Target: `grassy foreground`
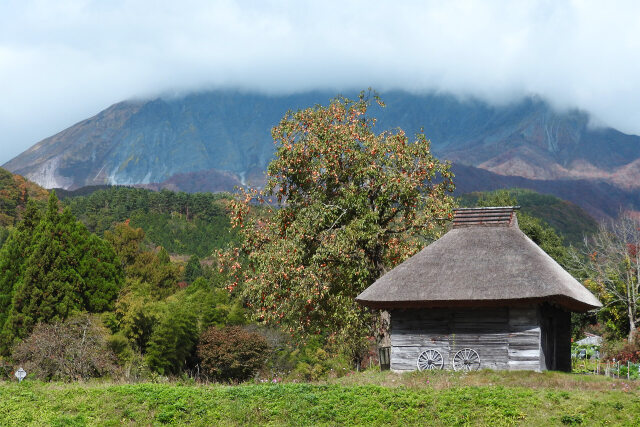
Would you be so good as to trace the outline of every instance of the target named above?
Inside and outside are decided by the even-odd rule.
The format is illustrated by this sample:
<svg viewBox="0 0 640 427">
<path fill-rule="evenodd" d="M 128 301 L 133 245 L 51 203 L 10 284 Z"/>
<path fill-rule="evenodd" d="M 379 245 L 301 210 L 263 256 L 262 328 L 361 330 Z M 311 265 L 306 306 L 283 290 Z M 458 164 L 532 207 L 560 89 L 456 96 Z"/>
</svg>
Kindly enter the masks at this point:
<svg viewBox="0 0 640 427">
<path fill-rule="evenodd" d="M 503 373 L 484 371 L 467 375 L 447 372 L 403 374 L 364 372 L 323 383 L 307 384 L 247 384 L 235 386 L 209 385 L 89 383 L 81 384 L 44 383 L 33 381 L 0 383 L 0 425 L 151 425 L 168 423 L 202 425 L 250 425 L 261 424 L 284 425 L 570 425 L 640 425 L 640 387 L 634 382 L 556 373 Z"/>
</svg>

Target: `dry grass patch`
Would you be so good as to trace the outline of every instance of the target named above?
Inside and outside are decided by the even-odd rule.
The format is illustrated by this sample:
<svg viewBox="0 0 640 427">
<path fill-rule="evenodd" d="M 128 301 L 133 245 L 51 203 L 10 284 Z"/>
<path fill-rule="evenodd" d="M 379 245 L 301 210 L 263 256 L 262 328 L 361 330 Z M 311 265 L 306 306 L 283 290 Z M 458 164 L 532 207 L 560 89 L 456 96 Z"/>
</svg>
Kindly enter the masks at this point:
<svg viewBox="0 0 640 427">
<path fill-rule="evenodd" d="M 598 376 L 557 372 L 542 372 L 524 371 L 516 372 L 483 370 L 469 373 L 449 371 L 443 371 L 396 373 L 388 371 L 382 372 L 371 371 L 350 374 L 344 377 L 328 380 L 326 384 L 353 385 L 363 385 L 368 384 L 389 387 L 405 387 L 413 389 L 419 389 L 427 387 L 439 390 L 461 387 L 489 387 L 493 386 L 512 387 L 520 387 L 536 389 L 573 390 L 586 391 L 609 391 L 640 392 L 640 381 L 616 379 Z"/>
</svg>

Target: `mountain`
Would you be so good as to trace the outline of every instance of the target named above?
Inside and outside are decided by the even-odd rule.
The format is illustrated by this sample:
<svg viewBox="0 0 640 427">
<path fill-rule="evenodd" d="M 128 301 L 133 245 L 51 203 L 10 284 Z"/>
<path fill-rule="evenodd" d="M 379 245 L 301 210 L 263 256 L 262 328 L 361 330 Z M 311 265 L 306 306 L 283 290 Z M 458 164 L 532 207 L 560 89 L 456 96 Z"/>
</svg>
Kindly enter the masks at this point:
<svg viewBox="0 0 640 427">
<path fill-rule="evenodd" d="M 235 174 L 227 172 L 211 169 L 207 170 L 187 173 L 178 173 L 172 176 L 168 179 L 159 183 L 141 184 L 135 184 L 136 187 L 146 188 L 157 191 L 165 189 L 172 191 L 183 191 L 188 193 L 217 192 L 232 192 L 235 188 L 243 185 Z"/>
<path fill-rule="evenodd" d="M 166 180 L 175 174 L 213 169 L 234 174 L 238 180 L 244 182 L 255 176 L 261 176 L 273 154 L 273 145 L 270 138 L 270 130 L 282 117 L 288 109 L 305 107 L 329 99 L 329 95 L 309 94 L 280 97 L 272 97 L 231 92 L 212 92 L 179 98 L 144 101 L 129 101 L 116 104 L 94 116 L 40 142 L 7 163 L 5 167 L 49 188 L 56 187 L 72 189 L 88 185 L 113 184 L 147 184 Z"/>
<path fill-rule="evenodd" d="M 85 185 L 114 184 L 144 184 L 166 180 L 175 174 L 213 169 L 233 173 L 242 181 L 259 176 L 265 169 L 273 153 L 270 131 L 287 110 L 328 103 L 333 93 L 313 92 L 283 96 L 271 96 L 230 91 L 214 91 L 174 98 L 121 102 L 39 143 L 5 164 L 5 168 L 23 175 L 45 187 L 77 188 Z M 548 104 L 534 97 L 509 105 L 493 106 L 474 99 L 461 100 L 450 95 L 434 94 L 416 95 L 403 92 L 390 92 L 382 95 L 386 109 L 372 108 L 380 130 L 398 126 L 413 134 L 423 126 L 437 154 L 458 163 L 479 167 L 499 174 L 521 176 L 532 179 L 595 178 L 628 188 L 639 188 L 640 182 L 640 137 L 622 133 L 610 128 L 591 128 L 587 114 L 579 111 L 555 112 Z"/>
<path fill-rule="evenodd" d="M 333 94 L 326 92 L 311 92 L 282 96 L 273 96 L 233 91 L 212 91 L 171 98 L 121 102 L 37 144 L 4 165 L 10 171 L 21 174 L 47 188 L 75 189 L 87 185 L 120 184 L 142 184 L 149 187 L 201 191 L 206 188 L 220 190 L 242 183 L 260 184 L 274 151 L 270 130 L 288 110 L 328 103 Z M 504 187 L 506 181 L 517 186 L 558 195 L 569 200 L 582 198 L 581 205 L 597 217 L 609 216 L 612 209 L 640 209 L 636 194 L 640 188 L 640 136 L 624 134 L 614 129 L 593 127 L 587 114 L 580 111 L 557 112 L 541 99 L 530 97 L 509 105 L 493 106 L 475 99 L 462 99 L 443 94 L 411 94 L 404 92 L 382 93 L 387 108 L 372 107 L 371 113 L 378 119 L 377 131 L 399 127 L 411 134 L 422 128 L 431 140 L 433 151 L 441 158 L 451 159 L 464 174 L 475 176 L 479 181 L 466 180 L 478 191 Z"/>
</svg>

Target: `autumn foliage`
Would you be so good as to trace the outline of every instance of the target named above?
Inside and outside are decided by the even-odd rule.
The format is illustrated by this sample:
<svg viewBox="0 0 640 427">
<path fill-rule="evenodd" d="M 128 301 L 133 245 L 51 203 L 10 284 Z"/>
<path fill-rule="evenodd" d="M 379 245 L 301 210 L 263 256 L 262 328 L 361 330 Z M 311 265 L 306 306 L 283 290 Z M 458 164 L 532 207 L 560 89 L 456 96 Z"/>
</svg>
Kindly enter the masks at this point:
<svg viewBox="0 0 640 427">
<path fill-rule="evenodd" d="M 376 120 L 366 115 L 370 102 L 364 93 L 356 100 L 335 98 L 328 107 L 318 106 L 287 114 L 272 131 L 277 153 L 268 169 L 267 184 L 262 191 L 254 189 L 241 192 L 233 204 L 233 226 L 240 229 L 245 239 L 242 247 L 220 256 L 220 263 L 232 279 L 228 288 L 241 291 L 259 321 L 283 326 L 294 335 L 323 334 L 352 348 L 366 336 L 372 334 L 373 317 L 370 312 L 358 305 L 354 298 L 382 274 L 420 249 L 428 238 L 434 237 L 443 221 L 451 216 L 453 182 L 449 164 L 442 163 L 431 154 L 429 141 L 420 133 L 412 142 L 402 130 L 377 134 L 373 130 Z"/>
<path fill-rule="evenodd" d="M 209 378 L 221 381 L 235 380 L 240 381 L 248 379 L 260 368 L 264 365 L 268 355 L 268 345 L 266 339 L 261 335 L 255 332 L 251 332 L 239 326 L 232 326 L 221 328 L 212 326 L 200 336 L 197 352 L 203 370 Z"/>
<path fill-rule="evenodd" d="M 69 319 L 63 322 L 53 322 L 49 324 L 38 324 L 29 337 L 16 346 L 13 356 L 28 372 L 33 374 L 38 378 L 46 380 L 56 379 L 61 380 L 84 380 L 116 372 L 115 356 L 107 347 L 106 338 L 108 333 L 98 319 L 86 314 L 82 314 Z"/>
<path fill-rule="evenodd" d="M 637 345 L 639 337 L 637 331 L 640 324 L 640 253 L 637 249 L 640 245 L 640 221 L 626 214 L 621 214 L 617 219 L 607 224 L 602 224 L 599 231 L 585 241 L 586 249 L 586 256 L 582 258 L 573 253 L 576 274 L 581 275 L 585 283 L 599 298 L 605 306 L 599 311 L 599 316 L 611 321 L 611 325 L 616 325 L 619 332 L 628 331 L 628 341 Z"/>
</svg>

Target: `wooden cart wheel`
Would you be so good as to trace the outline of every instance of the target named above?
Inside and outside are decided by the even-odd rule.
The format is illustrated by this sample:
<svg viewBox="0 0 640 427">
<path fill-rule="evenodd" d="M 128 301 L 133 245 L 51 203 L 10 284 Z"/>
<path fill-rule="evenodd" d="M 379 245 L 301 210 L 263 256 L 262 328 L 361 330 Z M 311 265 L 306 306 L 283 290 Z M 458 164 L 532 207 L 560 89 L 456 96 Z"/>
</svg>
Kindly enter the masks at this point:
<svg viewBox="0 0 640 427">
<path fill-rule="evenodd" d="M 453 367 L 455 371 L 474 371 L 479 369 L 480 365 L 480 358 L 478 354 L 475 350 L 469 348 L 465 348 L 455 353 L 453 360 Z"/>
<path fill-rule="evenodd" d="M 419 371 L 428 370 L 442 369 L 444 365 L 444 361 L 441 354 L 436 350 L 429 349 L 431 350 L 426 350 L 421 353 L 420 354 L 417 360 L 417 366 Z"/>
</svg>

